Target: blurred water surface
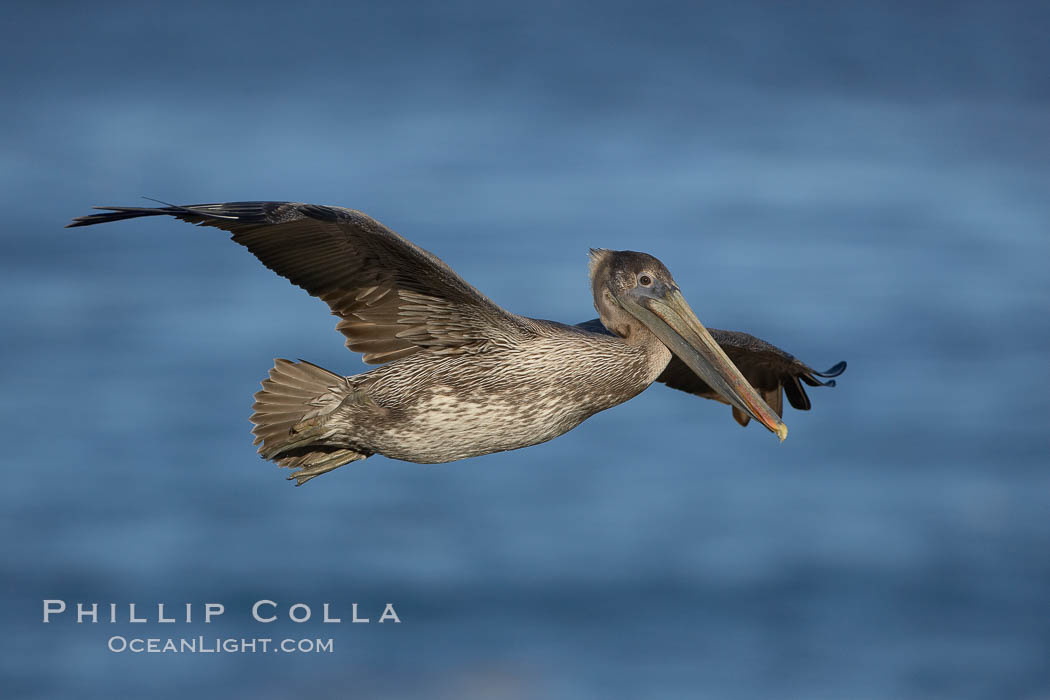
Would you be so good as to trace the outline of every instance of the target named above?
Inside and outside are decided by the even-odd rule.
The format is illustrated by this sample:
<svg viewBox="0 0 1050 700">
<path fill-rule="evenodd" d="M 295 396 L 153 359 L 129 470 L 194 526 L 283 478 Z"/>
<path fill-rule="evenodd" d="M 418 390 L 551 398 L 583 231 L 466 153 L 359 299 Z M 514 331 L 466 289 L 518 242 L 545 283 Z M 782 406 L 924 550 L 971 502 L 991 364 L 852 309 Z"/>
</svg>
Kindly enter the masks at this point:
<svg viewBox="0 0 1050 700">
<path fill-rule="evenodd" d="M 7 10 L 14 29 L 5 36 L 0 184 L 5 194 L 0 310 L 4 319 L 0 405 L 8 480 L 3 500 L 4 697 L 286 697 L 385 697 L 1050 698 L 1050 475 L 1047 470 L 1050 126 L 1050 57 L 1045 3 L 892 3 L 860 9 L 836 3 L 699 5 L 558 3 L 516 6 L 464 1 L 438 4 L 329 4 L 25 5 Z M 134 204 L 142 194 L 181 203 L 268 198 L 339 204 L 364 210 L 436 254 L 496 301 L 519 313 L 577 323 L 593 316 L 585 270 L 587 247 L 642 249 L 663 259 L 706 324 L 756 333 L 821 369 L 845 358 L 851 365 L 836 389 L 812 389 L 813 411 L 786 415 L 792 434 L 782 446 L 760 428 L 738 429 L 726 407 L 657 387 L 544 446 L 428 467 L 375 457 L 295 489 L 250 446 L 250 398 L 275 357 L 302 357 L 348 375 L 366 369 L 342 344 L 324 305 L 277 278 L 219 232 L 156 219 L 67 232 L 60 227 L 95 204 Z M 334 655 L 112 654 L 104 648 L 110 635 L 334 637 Z M 43 598 L 144 604 L 222 601 L 228 613 L 212 625 L 40 624 Z M 257 625 L 247 612 L 258 598 L 365 610 L 373 625 Z M 385 602 L 394 602 L 403 624 L 374 624 Z"/>
</svg>

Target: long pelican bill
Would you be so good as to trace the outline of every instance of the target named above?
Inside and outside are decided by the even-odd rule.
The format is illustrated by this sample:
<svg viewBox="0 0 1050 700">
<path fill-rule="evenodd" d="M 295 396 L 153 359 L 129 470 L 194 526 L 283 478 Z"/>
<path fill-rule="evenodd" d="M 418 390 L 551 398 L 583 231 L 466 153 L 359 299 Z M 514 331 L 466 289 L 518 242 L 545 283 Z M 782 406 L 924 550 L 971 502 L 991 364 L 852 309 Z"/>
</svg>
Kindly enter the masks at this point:
<svg viewBox="0 0 1050 700">
<path fill-rule="evenodd" d="M 741 373 L 698 319 L 678 289 L 669 288 L 660 296 L 645 297 L 641 302 L 629 298 L 623 307 L 648 327 L 667 347 L 732 405 L 743 411 L 772 431 L 783 441 L 787 435 L 787 427 Z"/>
</svg>

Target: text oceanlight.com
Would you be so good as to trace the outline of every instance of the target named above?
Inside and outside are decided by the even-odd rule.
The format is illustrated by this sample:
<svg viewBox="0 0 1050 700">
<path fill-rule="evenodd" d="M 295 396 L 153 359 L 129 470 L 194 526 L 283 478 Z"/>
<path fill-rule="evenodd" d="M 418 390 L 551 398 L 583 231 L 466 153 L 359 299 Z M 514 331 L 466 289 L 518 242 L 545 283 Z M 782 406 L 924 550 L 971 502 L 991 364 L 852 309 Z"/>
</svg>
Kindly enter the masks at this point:
<svg viewBox="0 0 1050 700">
<path fill-rule="evenodd" d="M 176 638 L 128 638 L 117 635 L 109 638 L 107 646 L 110 652 L 151 653 L 268 653 L 334 653 L 334 642 L 333 638 L 321 639 L 287 639 L 275 640 L 271 638 L 208 638 L 204 636 Z"/>
</svg>

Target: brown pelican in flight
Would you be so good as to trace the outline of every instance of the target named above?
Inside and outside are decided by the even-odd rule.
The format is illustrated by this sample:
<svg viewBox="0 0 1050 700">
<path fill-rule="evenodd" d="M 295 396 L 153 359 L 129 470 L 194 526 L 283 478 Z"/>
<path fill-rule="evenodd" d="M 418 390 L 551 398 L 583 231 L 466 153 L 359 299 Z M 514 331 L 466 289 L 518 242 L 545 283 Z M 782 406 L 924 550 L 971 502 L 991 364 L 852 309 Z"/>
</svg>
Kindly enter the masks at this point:
<svg viewBox="0 0 1050 700">
<path fill-rule="evenodd" d="M 591 250 L 590 279 L 599 319 L 574 326 L 523 317 L 504 310 L 458 276 L 448 265 L 361 212 L 344 208 L 287 202 L 240 202 L 152 208 L 98 207 L 106 212 L 73 219 L 71 227 L 165 214 L 193 223 L 226 230 L 270 269 L 328 304 L 349 349 L 363 354 L 364 362 L 382 366 L 348 378 L 309 363 L 278 359 L 254 399 L 253 430 L 262 457 L 294 470 L 291 476 L 301 485 L 314 477 L 373 454 L 420 463 L 439 463 L 539 444 L 567 432 L 592 415 L 631 399 L 655 381 L 731 405 L 734 417 L 743 425 L 753 418 L 783 440 L 782 390 L 793 407 L 806 411 L 811 406 L 800 381 L 812 386 L 835 384 L 817 379 L 840 375 L 844 362 L 821 374 L 772 345 L 746 334 L 705 328 L 693 313 L 665 265 L 649 254 L 629 251 Z"/>
</svg>

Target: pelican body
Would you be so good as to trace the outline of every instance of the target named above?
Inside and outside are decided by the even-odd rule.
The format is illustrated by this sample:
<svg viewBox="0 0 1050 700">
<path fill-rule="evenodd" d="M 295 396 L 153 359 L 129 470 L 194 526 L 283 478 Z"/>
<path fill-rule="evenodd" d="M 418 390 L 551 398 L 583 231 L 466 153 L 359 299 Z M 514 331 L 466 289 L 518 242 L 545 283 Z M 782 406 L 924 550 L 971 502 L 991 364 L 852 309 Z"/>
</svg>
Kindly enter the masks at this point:
<svg viewBox="0 0 1050 700">
<path fill-rule="evenodd" d="M 343 401 L 328 419 L 342 432 L 352 428 L 357 447 L 392 458 L 421 463 L 440 463 L 533 445 L 553 439 L 575 427 L 594 414 L 628 400 L 647 388 L 665 368 L 671 353 L 656 340 L 639 347 L 558 324 L 532 321 L 533 336 L 513 346 L 495 348 L 477 355 L 451 355 L 432 357 L 418 353 L 345 380 L 349 393 L 363 400 Z M 583 353 L 603 358 L 601 363 L 578 361 Z"/>
<path fill-rule="evenodd" d="M 814 378 L 841 374 L 844 362 L 822 375 L 776 348 L 745 334 L 716 331 L 718 340 L 697 320 L 666 267 L 652 255 L 630 251 L 591 250 L 590 279 L 599 319 L 575 326 L 514 315 L 493 303 L 437 258 L 359 211 L 291 202 L 241 202 L 185 206 L 105 207 L 106 213 L 76 218 L 70 227 L 162 214 L 226 230 L 270 269 L 328 303 L 349 348 L 379 368 L 347 378 L 307 362 L 278 359 L 254 399 L 253 429 L 261 456 L 291 469 L 298 485 L 340 466 L 376 454 L 417 463 L 439 463 L 539 444 L 569 431 L 594 414 L 633 398 L 656 381 L 728 403 L 741 425 L 753 418 L 783 439 L 788 431 L 781 419 L 781 387 L 796 408 L 810 408 L 799 380 L 811 385 L 826 384 Z M 749 372 L 746 379 L 727 351 Z"/>
</svg>

